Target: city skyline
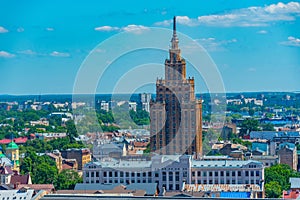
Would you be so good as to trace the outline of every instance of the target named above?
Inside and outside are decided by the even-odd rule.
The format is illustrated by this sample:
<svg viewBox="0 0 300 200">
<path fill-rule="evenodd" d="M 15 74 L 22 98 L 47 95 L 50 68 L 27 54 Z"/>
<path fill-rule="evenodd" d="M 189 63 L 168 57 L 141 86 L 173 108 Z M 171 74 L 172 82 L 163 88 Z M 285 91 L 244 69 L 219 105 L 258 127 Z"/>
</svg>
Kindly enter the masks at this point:
<svg viewBox="0 0 300 200">
<path fill-rule="evenodd" d="M 154 27 L 171 29 L 171 20 L 175 14 L 178 20 L 178 28 L 180 32 L 190 37 L 203 46 L 214 61 L 222 77 L 226 92 L 271 91 L 300 91 L 297 75 L 299 71 L 300 36 L 297 30 L 300 24 L 299 20 L 300 8 L 299 2 L 287 1 L 252 1 L 238 2 L 217 0 L 211 2 L 197 1 L 181 2 L 177 1 L 167 2 L 137 3 L 128 5 L 124 2 L 100 2 L 94 1 L 87 6 L 82 2 L 57 2 L 59 1 L 26 3 L 18 2 L 18 7 L 14 1 L 8 1 L 4 2 L 3 10 L 0 15 L 0 78 L 3 82 L 0 86 L 0 94 L 72 94 L 75 79 L 81 64 L 92 49 L 100 43 L 120 32 L 137 33 Z M 210 92 L 201 85 L 196 85 L 196 93 L 205 93 Z M 95 93 L 112 93 L 100 85 Z M 155 84 L 146 87 L 146 92 L 155 92 Z M 165 52 L 161 52 L 162 57 L 157 59 L 163 62 L 165 58 Z M 187 76 L 193 76 L 193 74 L 187 71 Z M 163 41 L 168 49 L 168 41 Z M 131 58 L 124 58 L 125 63 Z M 113 81 L 106 84 L 115 84 Z M 164 67 L 160 67 L 162 73 Z M 125 46 L 130 44 L 121 44 Z"/>
</svg>

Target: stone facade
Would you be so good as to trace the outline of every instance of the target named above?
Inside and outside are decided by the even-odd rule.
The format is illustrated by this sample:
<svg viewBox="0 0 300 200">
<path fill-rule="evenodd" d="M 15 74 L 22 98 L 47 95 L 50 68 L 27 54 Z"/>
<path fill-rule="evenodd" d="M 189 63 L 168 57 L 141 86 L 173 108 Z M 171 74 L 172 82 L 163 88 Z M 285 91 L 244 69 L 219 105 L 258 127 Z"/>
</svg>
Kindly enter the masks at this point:
<svg viewBox="0 0 300 200">
<path fill-rule="evenodd" d="M 186 154 L 190 155 L 194 154 L 199 158 L 202 154 L 202 102 L 195 99 L 194 82 L 194 78 L 186 78 L 186 61 L 181 56 L 181 52 L 178 46 L 179 43 L 176 32 L 176 18 L 174 18 L 173 36 L 171 42 L 171 47 L 169 51 L 169 59 L 165 59 L 165 79 L 158 79 L 156 83 L 156 102 L 151 102 L 150 109 L 150 131 L 151 139 L 150 143 L 151 151 L 160 154 L 169 155 L 182 154 Z"/>
</svg>

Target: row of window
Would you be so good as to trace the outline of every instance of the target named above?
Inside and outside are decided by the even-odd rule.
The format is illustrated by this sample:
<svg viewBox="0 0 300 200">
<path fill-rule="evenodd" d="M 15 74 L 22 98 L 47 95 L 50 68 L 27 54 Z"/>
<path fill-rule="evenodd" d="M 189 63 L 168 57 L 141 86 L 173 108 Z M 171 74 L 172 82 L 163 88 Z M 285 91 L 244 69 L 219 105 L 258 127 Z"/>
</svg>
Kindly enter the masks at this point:
<svg viewBox="0 0 300 200">
<path fill-rule="evenodd" d="M 197 177 L 205 176 L 204 177 L 208 176 L 211 177 L 214 175 L 215 176 L 224 176 L 226 175 L 227 177 L 231 175 L 232 176 L 242 176 L 242 171 L 213 171 L 215 172 L 209 171 L 207 173 L 207 171 L 193 171 L 192 173 L 192 177 L 194 177 L 197 173 Z M 245 176 L 260 176 L 260 171 L 245 171 Z M 201 173 L 201 172 L 202 172 L 202 176 Z"/>
</svg>

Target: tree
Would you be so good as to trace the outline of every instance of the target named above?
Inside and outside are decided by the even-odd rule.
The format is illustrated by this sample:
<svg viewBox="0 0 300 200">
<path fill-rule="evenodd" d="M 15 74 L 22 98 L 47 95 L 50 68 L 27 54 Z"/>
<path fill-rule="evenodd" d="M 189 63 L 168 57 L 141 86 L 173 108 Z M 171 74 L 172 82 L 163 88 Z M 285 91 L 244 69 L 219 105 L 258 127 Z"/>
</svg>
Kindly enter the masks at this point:
<svg viewBox="0 0 300 200">
<path fill-rule="evenodd" d="M 58 175 L 56 180 L 55 181 L 54 185 L 57 190 L 70 189 L 74 189 L 76 183 L 80 183 L 82 182 L 82 178 L 78 175 L 78 173 L 73 170 L 62 170 Z"/>
<path fill-rule="evenodd" d="M 272 181 L 270 182 L 265 184 L 265 193 L 267 198 L 280 198 L 280 197 L 282 193 L 281 187 L 278 182 L 274 181 Z"/>
<path fill-rule="evenodd" d="M 240 136 L 243 136 L 248 134 L 252 131 L 256 131 L 260 130 L 259 125 L 259 121 L 255 119 L 248 119 L 244 120 L 240 126 L 241 130 L 240 131 Z"/>
<path fill-rule="evenodd" d="M 282 192 L 284 190 L 288 190 L 290 187 L 289 178 L 292 177 L 300 177 L 300 173 L 298 173 L 292 170 L 290 166 L 286 164 L 278 164 L 265 169 L 265 188 L 267 197 L 272 198 L 278 198 Z M 279 187 L 280 191 L 277 191 Z"/>
<path fill-rule="evenodd" d="M 263 131 L 275 131 L 274 125 L 270 123 L 265 123 L 267 124 L 262 124 L 260 125 Z"/>
</svg>

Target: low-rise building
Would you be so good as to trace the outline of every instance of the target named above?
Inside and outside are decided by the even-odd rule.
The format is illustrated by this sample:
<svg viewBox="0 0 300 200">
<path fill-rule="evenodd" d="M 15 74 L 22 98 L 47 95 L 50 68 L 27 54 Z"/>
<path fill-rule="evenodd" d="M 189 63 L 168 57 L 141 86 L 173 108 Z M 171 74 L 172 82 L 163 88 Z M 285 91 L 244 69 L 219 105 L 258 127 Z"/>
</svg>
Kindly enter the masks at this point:
<svg viewBox="0 0 300 200">
<path fill-rule="evenodd" d="M 78 149 L 72 148 L 73 149 L 62 150 L 61 153 L 62 157 L 66 159 L 76 159 L 78 166 L 78 170 L 82 170 L 83 166 L 87 163 L 91 161 L 91 153 L 89 149 L 87 148 Z"/>
<path fill-rule="evenodd" d="M 151 157 L 151 160 L 124 160 L 110 159 L 106 161 L 102 160 L 101 162 L 91 162 L 85 165 L 83 172 L 83 183 L 90 184 L 98 183 L 102 184 L 121 183 L 158 183 L 159 191 L 181 191 L 183 187 L 183 183 L 190 184 L 243 184 L 254 184 L 259 186 L 262 192 L 263 191 L 264 167 L 262 163 L 257 161 L 251 160 L 244 161 L 240 160 L 196 160 L 192 159 L 192 156 L 185 155 L 181 156 L 177 155 L 159 155 Z"/>
</svg>

